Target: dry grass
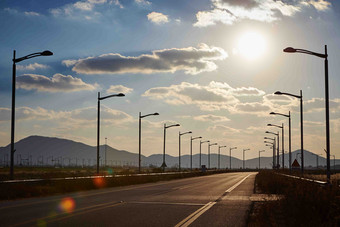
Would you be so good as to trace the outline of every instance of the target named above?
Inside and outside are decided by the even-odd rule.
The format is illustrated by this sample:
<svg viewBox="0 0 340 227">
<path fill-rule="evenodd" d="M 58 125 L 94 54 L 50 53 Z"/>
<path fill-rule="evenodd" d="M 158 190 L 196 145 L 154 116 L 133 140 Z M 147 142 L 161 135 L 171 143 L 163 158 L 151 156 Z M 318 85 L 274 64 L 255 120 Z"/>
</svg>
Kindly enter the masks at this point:
<svg viewBox="0 0 340 227">
<path fill-rule="evenodd" d="M 285 197 L 280 201 L 268 202 L 256 205 L 256 210 L 248 226 L 340 226 L 340 192 L 337 186 L 332 186 L 322 187 L 313 183 L 289 178 L 275 174 L 273 171 L 261 171 L 256 178 L 256 184 L 261 193 L 276 194 L 280 194 Z"/>
</svg>

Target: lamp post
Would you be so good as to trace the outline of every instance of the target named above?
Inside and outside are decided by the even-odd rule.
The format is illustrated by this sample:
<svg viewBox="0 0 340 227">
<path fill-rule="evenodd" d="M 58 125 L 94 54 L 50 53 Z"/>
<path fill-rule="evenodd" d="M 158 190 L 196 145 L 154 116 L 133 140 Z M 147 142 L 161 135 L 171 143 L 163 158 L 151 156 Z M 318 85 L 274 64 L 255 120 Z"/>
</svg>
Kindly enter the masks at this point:
<svg viewBox="0 0 340 227">
<path fill-rule="evenodd" d="M 282 168 L 284 169 L 284 125 L 282 122 L 282 126 L 271 124 L 267 124 L 267 126 L 271 126 L 281 128 L 282 130 L 282 164 L 283 164 Z M 277 164 L 279 167 L 279 138 L 278 140 L 278 147 L 277 160 Z"/>
<path fill-rule="evenodd" d="M 230 164 L 229 162 L 230 166 L 230 170 L 232 168 L 231 163 L 231 152 L 233 149 L 237 149 L 237 147 L 231 147 L 229 151 L 229 156 L 230 156 L 229 160 Z"/>
<path fill-rule="evenodd" d="M 50 51 L 46 50 L 42 52 L 38 52 L 27 55 L 23 57 L 17 58 L 16 57 L 16 52 L 14 49 L 13 53 L 13 57 L 12 62 L 13 60 L 12 73 L 12 97 L 11 118 L 11 135 L 10 156 L 10 180 L 14 179 L 14 156 L 15 150 L 14 146 L 15 134 L 15 104 L 16 84 L 16 63 L 32 58 L 40 56 L 50 56 L 54 54 Z"/>
<path fill-rule="evenodd" d="M 278 91 L 273 94 L 280 95 L 285 95 L 294 97 L 300 99 L 300 128 L 301 152 L 301 172 L 303 175 L 304 171 L 304 153 L 303 148 L 304 150 L 303 137 L 303 99 L 302 90 L 300 90 L 300 95 L 296 95 L 288 93 Z"/>
<path fill-rule="evenodd" d="M 265 137 L 265 138 L 273 140 L 273 142 L 264 141 L 264 143 L 267 143 L 266 146 L 271 146 L 273 150 L 273 166 L 272 166 L 274 170 L 276 167 L 276 161 L 275 157 L 276 143 L 276 139 L 274 138 L 275 139 Z"/>
<path fill-rule="evenodd" d="M 126 96 L 122 93 L 114 94 L 102 97 L 100 97 L 100 92 L 98 92 L 97 107 L 97 174 L 99 174 L 99 162 L 100 158 L 99 154 L 100 138 L 100 101 L 108 98 L 115 97 L 122 97 Z"/>
<path fill-rule="evenodd" d="M 276 141 L 274 137 L 274 141 L 273 154 L 273 166 L 274 164 L 273 168 L 277 166 L 278 165 L 278 161 L 276 164 L 276 160 L 275 157 L 276 157 L 275 153 L 276 145 Z M 278 148 L 277 151 L 278 149 L 277 153 L 279 153 L 279 144 L 280 146 L 279 141 L 279 132 L 276 133 L 272 132 L 266 131 L 266 133 L 275 135 L 276 137 L 277 135 L 277 142 L 278 140 L 277 145 Z M 277 159 L 279 159 L 278 157 Z"/>
<path fill-rule="evenodd" d="M 211 141 L 209 140 L 205 141 L 200 141 L 200 150 L 199 163 L 199 168 L 203 167 L 202 166 L 201 159 L 201 145 L 204 143 L 208 143 Z"/>
<path fill-rule="evenodd" d="M 192 172 L 192 141 L 197 139 L 201 139 L 203 137 L 199 136 L 201 137 L 194 137 L 194 139 L 191 135 L 190 144 L 190 168 Z"/>
<path fill-rule="evenodd" d="M 269 113 L 272 115 L 278 115 L 286 117 L 289 119 L 289 169 L 291 173 L 291 117 L 290 110 L 288 115 L 286 114 L 279 113 L 273 112 Z"/>
<path fill-rule="evenodd" d="M 190 134 L 193 132 L 190 131 L 188 131 L 183 133 L 179 132 L 179 171 L 181 171 L 181 136 L 186 134 Z"/>
<path fill-rule="evenodd" d="M 251 150 L 249 149 L 243 149 L 243 169 L 245 169 L 245 151 Z"/>
<path fill-rule="evenodd" d="M 260 154 L 261 152 L 265 152 L 265 150 L 260 150 L 259 153 L 259 171 L 260 169 Z"/>
<path fill-rule="evenodd" d="M 326 141 L 327 161 L 327 182 L 330 183 L 330 132 L 329 111 L 329 91 L 328 70 L 328 60 L 327 45 L 324 46 L 325 52 L 324 54 L 313 52 L 308 50 L 292 48 L 292 47 L 285 48 L 283 51 L 287 53 L 301 53 L 316 56 L 324 59 L 325 79 L 325 103 L 326 123 Z"/>
<path fill-rule="evenodd" d="M 319 155 L 323 155 L 321 154 L 314 154 L 316 157 L 316 168 L 317 170 L 319 165 L 318 164 L 318 159 Z"/>
<path fill-rule="evenodd" d="M 149 116 L 156 116 L 160 114 L 156 112 L 151 114 L 142 115 L 140 111 L 139 113 L 139 154 L 138 169 L 139 173 L 141 173 L 141 119 Z"/>
<path fill-rule="evenodd" d="M 210 144 L 209 142 L 208 147 L 208 169 L 210 169 L 210 148 L 211 146 L 218 145 L 217 143 Z"/>
<path fill-rule="evenodd" d="M 107 165 L 107 137 L 105 137 L 105 168 Z"/>
<path fill-rule="evenodd" d="M 179 124 L 173 124 L 168 126 L 167 127 L 165 123 L 164 126 L 164 133 L 163 148 L 163 162 L 161 166 L 163 168 L 163 172 L 165 171 L 165 167 L 167 167 L 166 163 L 165 162 L 165 153 L 166 137 L 166 129 L 173 127 L 177 127 L 181 125 Z"/>
<path fill-rule="evenodd" d="M 228 146 L 218 146 L 218 169 L 220 169 L 220 149 Z"/>
</svg>

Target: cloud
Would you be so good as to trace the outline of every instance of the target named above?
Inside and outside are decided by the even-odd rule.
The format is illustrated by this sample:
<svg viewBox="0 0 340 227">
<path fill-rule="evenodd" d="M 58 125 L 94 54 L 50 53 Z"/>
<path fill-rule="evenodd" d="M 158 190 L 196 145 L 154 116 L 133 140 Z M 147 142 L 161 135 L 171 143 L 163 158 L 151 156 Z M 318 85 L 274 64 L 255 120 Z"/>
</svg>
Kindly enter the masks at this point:
<svg viewBox="0 0 340 227">
<path fill-rule="evenodd" d="M 152 12 L 147 15 L 148 20 L 154 23 L 159 25 L 160 24 L 168 23 L 169 21 L 169 20 L 168 16 L 161 13 L 156 12 Z"/>
<path fill-rule="evenodd" d="M 238 129 L 237 129 L 223 125 L 215 125 L 210 127 L 209 126 L 208 131 L 213 132 L 222 132 L 223 135 L 234 133 L 238 133 L 242 132 Z"/>
<path fill-rule="evenodd" d="M 25 12 L 23 13 L 27 16 L 40 16 L 40 14 L 36 12 L 31 11 L 29 12 Z"/>
<path fill-rule="evenodd" d="M 212 9 L 207 11 L 199 11 L 196 15 L 197 21 L 193 26 L 200 27 L 204 27 L 221 23 L 225 24 L 230 25 L 238 21 L 246 19 L 254 20 L 264 22 L 271 22 L 279 20 L 284 16 L 288 16 L 289 17 L 293 16 L 297 13 L 302 11 L 304 6 L 312 6 L 319 11 L 325 11 L 331 7 L 331 3 L 325 0 L 294 1 L 259 0 L 243 0 L 239 1 L 235 0 L 211 0 L 212 4 Z"/>
<path fill-rule="evenodd" d="M 22 89 L 29 90 L 36 90 L 40 92 L 69 92 L 85 90 L 93 90 L 98 86 L 85 83 L 79 78 L 73 77 L 69 75 L 67 76 L 60 74 L 56 74 L 51 78 L 42 75 L 30 74 L 25 74 L 17 77 L 17 87 Z"/>
<path fill-rule="evenodd" d="M 325 111 L 325 100 L 322 98 L 311 98 L 313 99 L 304 101 L 303 106 L 305 114 L 306 113 L 316 112 Z M 330 111 L 336 111 L 340 110 L 340 99 L 330 99 L 329 102 Z"/>
<path fill-rule="evenodd" d="M 35 109 L 28 107 L 20 107 L 16 108 L 16 120 L 20 121 L 21 120 L 30 120 L 34 119 L 41 120 L 47 120 L 55 118 L 57 115 L 57 113 L 53 111 L 49 111 L 40 107 L 39 107 Z M 9 108 L 0 108 L 0 122 L 9 121 L 10 119 L 11 113 L 11 109 Z"/>
<path fill-rule="evenodd" d="M 230 121 L 230 119 L 226 117 L 222 116 L 213 115 L 211 114 L 207 114 L 209 115 L 204 115 L 196 116 L 192 119 L 199 121 L 204 121 L 219 122 L 223 122 Z"/>
<path fill-rule="evenodd" d="M 111 85 L 109 89 L 105 92 L 108 93 L 123 93 L 125 94 L 130 93 L 134 90 L 131 88 L 129 88 L 122 85 Z"/>
<path fill-rule="evenodd" d="M 84 18 L 89 20 L 90 19 L 97 17 L 101 14 L 95 10 L 96 6 L 98 5 L 102 5 L 108 2 L 106 1 L 108 0 L 86 0 L 84 1 L 78 1 L 74 3 L 70 4 L 67 4 L 59 8 L 50 9 L 50 13 L 54 16 L 61 16 L 71 18 Z M 110 4 L 114 3 L 116 5 L 121 6 L 118 0 L 114 1 L 109 1 Z"/>
<path fill-rule="evenodd" d="M 233 105 L 239 101 L 234 96 L 230 94 L 229 90 L 217 86 L 214 84 L 219 84 L 215 82 L 211 82 L 208 86 L 204 86 L 197 84 L 192 84 L 187 82 L 183 82 L 178 85 L 172 85 L 169 87 L 158 87 L 152 88 L 146 91 L 143 95 L 152 99 L 162 99 L 166 102 L 173 105 L 185 105 L 190 104 L 199 106 L 202 109 L 220 109 L 226 106 Z"/>
<path fill-rule="evenodd" d="M 16 68 L 18 70 L 33 70 L 31 71 L 38 69 L 46 69 L 50 67 L 47 65 L 36 63 L 32 63 L 34 64 L 24 65 L 17 65 Z"/>
<path fill-rule="evenodd" d="M 229 109 L 232 112 L 230 113 L 239 114 L 246 114 L 244 113 L 250 114 L 254 114 L 260 116 L 268 116 L 271 110 L 271 108 L 269 105 L 262 103 L 258 102 L 254 102 L 252 103 L 239 103 Z"/>
<path fill-rule="evenodd" d="M 141 6 L 150 6 L 152 3 L 146 0 L 135 0 L 135 4 L 136 3 Z"/>
<path fill-rule="evenodd" d="M 120 2 L 119 0 L 113 0 L 109 3 L 112 4 L 112 3 L 115 4 L 117 6 L 119 6 L 119 8 L 123 9 L 124 7 Z"/>
<path fill-rule="evenodd" d="M 64 60 L 63 63 L 67 66 L 73 66 L 72 70 L 78 73 L 89 74 L 97 74 L 108 73 L 112 74 L 135 73 L 151 74 L 152 73 L 173 73 L 177 71 L 183 71 L 187 74 L 197 74 L 203 72 L 208 72 L 216 70 L 218 66 L 213 62 L 217 60 L 222 60 L 227 57 L 227 53 L 222 48 L 210 46 L 201 43 L 197 48 L 193 47 L 181 48 L 177 48 L 158 50 L 153 51 L 152 54 L 145 54 L 135 57 L 125 56 L 115 53 L 104 54 L 97 57 L 89 57 L 84 59 L 74 60 Z"/>
</svg>

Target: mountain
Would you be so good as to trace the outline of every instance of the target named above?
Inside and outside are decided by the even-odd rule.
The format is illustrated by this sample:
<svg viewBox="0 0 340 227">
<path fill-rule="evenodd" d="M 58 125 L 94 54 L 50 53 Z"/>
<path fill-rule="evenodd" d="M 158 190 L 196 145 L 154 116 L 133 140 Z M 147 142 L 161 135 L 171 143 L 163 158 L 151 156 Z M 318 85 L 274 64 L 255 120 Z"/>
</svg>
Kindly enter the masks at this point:
<svg viewBox="0 0 340 227">
<path fill-rule="evenodd" d="M 30 136 L 19 141 L 15 145 L 15 165 L 36 165 L 79 166 L 96 166 L 96 156 L 97 152 L 95 146 L 91 146 L 70 140 L 58 138 L 38 136 Z M 105 149 L 106 153 L 107 165 L 122 166 L 128 165 L 131 166 L 138 166 L 138 154 L 129 152 L 124 150 L 118 150 L 109 146 L 101 145 L 100 150 L 101 164 L 104 164 L 105 158 Z M 142 155 L 142 166 L 160 166 L 163 162 L 163 154 L 155 154 L 147 157 Z M 8 165 L 9 161 L 9 155 L 10 145 L 4 147 L 0 147 L 0 166 Z M 317 158 L 315 154 L 305 150 L 304 155 L 305 167 L 315 167 Z M 168 155 L 164 158 L 168 167 L 178 167 L 179 158 Z M 258 158 L 245 160 L 245 168 L 258 168 L 259 162 Z M 229 160 L 229 156 L 220 154 L 220 168 L 230 168 Z M 261 157 L 261 168 L 272 168 L 272 157 Z M 181 168 L 190 168 L 190 155 L 181 155 Z M 210 157 L 210 167 L 214 168 L 218 166 L 218 154 L 212 153 Z M 242 168 L 243 164 L 242 160 L 232 157 L 231 162 L 232 168 Z M 193 168 L 199 168 L 199 154 L 194 154 L 192 160 Z M 201 164 L 208 166 L 208 155 L 204 153 L 201 157 Z M 326 159 L 319 156 L 318 161 L 319 166 L 326 166 Z M 293 162 L 300 150 L 292 151 L 292 160 Z M 284 156 L 286 168 L 288 165 L 288 153 Z M 340 164 L 340 160 L 336 160 L 336 165 Z M 298 162 L 301 164 L 299 155 Z M 282 161 L 280 154 L 280 165 Z M 330 164 L 333 165 L 333 159 Z M 249 152 L 255 152 L 250 150 Z"/>
</svg>

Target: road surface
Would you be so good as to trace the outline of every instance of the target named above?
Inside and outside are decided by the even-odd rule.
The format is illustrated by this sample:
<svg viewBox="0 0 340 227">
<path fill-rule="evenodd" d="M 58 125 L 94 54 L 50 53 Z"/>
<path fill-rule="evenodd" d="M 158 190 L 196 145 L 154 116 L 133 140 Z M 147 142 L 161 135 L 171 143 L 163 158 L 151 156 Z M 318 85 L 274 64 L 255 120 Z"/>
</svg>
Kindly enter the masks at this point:
<svg viewBox="0 0 340 227">
<path fill-rule="evenodd" d="M 220 174 L 138 185 L 103 189 L 82 192 L 49 197 L 0 202 L 0 220 L 1 226 L 179 226 L 245 226 L 248 212 L 251 203 L 249 197 L 253 194 L 254 180 L 256 173 L 226 173 Z"/>
</svg>

